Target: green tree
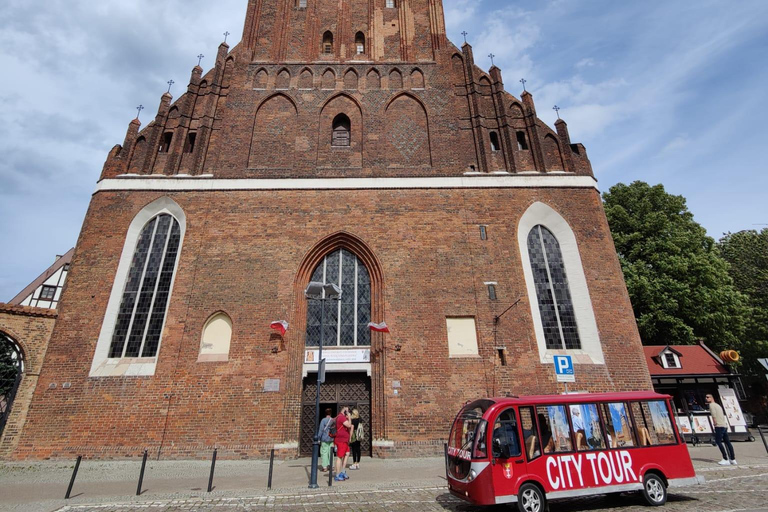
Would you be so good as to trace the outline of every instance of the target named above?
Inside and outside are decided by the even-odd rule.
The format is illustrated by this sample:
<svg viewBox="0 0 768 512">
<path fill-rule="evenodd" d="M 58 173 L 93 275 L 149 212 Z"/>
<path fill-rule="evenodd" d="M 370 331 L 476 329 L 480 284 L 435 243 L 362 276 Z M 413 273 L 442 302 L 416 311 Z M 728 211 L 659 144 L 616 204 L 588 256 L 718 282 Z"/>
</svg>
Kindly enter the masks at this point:
<svg viewBox="0 0 768 512">
<path fill-rule="evenodd" d="M 745 373 L 759 377 L 759 382 L 764 384 L 765 369 L 757 363 L 757 358 L 768 358 L 768 228 L 759 232 L 752 230 L 726 234 L 719 242 L 720 253 L 730 266 L 729 272 L 737 289 L 747 297 L 750 308 L 745 323 L 745 334 L 743 352 Z"/>
<path fill-rule="evenodd" d="M 740 349 L 744 326 L 746 298 L 737 291 L 728 272 L 728 263 L 721 257 L 714 240 L 706 235 L 704 228 L 695 222 L 684 198 L 667 193 L 662 185 L 651 186 L 638 180 L 630 185 L 618 184 L 603 194 L 606 213 L 620 261 L 643 343 L 650 345 L 695 343 L 697 339 L 703 339 L 713 350 Z"/>
</svg>

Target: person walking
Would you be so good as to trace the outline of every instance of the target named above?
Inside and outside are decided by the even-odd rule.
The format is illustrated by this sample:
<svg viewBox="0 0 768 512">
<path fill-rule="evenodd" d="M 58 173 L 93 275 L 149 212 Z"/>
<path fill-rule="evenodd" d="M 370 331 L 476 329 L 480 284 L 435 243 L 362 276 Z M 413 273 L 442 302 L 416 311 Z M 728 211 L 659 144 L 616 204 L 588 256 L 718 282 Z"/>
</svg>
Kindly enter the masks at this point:
<svg viewBox="0 0 768 512">
<path fill-rule="evenodd" d="M 321 421 L 319 427 L 318 434 L 321 444 L 320 448 L 321 462 L 321 471 L 326 472 L 331 470 L 331 455 L 333 443 L 333 438 L 331 434 L 333 434 L 334 419 L 332 416 L 332 410 L 329 408 L 325 408 L 325 416 Z"/>
<path fill-rule="evenodd" d="M 353 462 L 349 469 L 352 470 L 358 470 L 361 457 L 361 441 L 363 429 L 358 409 L 354 407 L 350 417 L 350 421 L 352 426 L 350 440 L 350 448 L 353 460 Z"/>
<path fill-rule="evenodd" d="M 712 394 L 706 394 L 706 400 L 709 405 L 709 409 L 715 428 L 715 441 L 721 452 L 723 458 L 718 464 L 723 466 L 728 465 L 737 465 L 735 458 L 734 450 L 728 435 L 728 422 L 721 406 L 716 403 Z"/>
<path fill-rule="evenodd" d="M 336 435 L 334 438 L 334 443 L 336 450 L 336 458 L 335 462 L 336 468 L 336 475 L 333 481 L 343 481 L 349 479 L 346 473 L 346 466 L 349 455 L 349 444 L 351 425 L 349 418 L 349 407 L 344 407 L 336 418 Z"/>
</svg>

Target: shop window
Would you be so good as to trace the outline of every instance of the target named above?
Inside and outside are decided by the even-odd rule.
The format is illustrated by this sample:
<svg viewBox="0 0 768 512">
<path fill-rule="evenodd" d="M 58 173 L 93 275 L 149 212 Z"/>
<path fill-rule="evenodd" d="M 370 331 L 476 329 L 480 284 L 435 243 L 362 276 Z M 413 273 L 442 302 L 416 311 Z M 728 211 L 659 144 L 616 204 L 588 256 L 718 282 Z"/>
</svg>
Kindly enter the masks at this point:
<svg viewBox="0 0 768 512">
<path fill-rule="evenodd" d="M 541 443 L 544 448 L 544 453 L 551 453 L 568 452 L 572 451 L 572 441 L 570 435 L 570 429 L 566 412 L 565 406 L 537 406 L 537 413 L 541 438 Z"/>
<path fill-rule="evenodd" d="M 346 147 L 350 146 L 351 136 L 351 126 L 349 118 L 344 114 L 339 114 L 333 119 L 332 130 L 332 146 L 337 147 Z"/>
<path fill-rule="evenodd" d="M 581 347 L 571 295 L 562 254 L 559 243 L 552 233 L 545 226 L 537 225 L 529 232 L 528 241 L 528 248 L 530 261 L 545 340 L 547 349 L 580 349 Z"/>
<path fill-rule="evenodd" d="M 468 357 L 479 355 L 475 321 L 475 317 L 448 317 L 446 321 L 449 352 L 449 357 Z"/>
<path fill-rule="evenodd" d="M 599 418 L 596 404 L 582 404 L 580 405 L 571 405 L 570 408 L 572 431 L 575 442 L 576 449 L 579 451 L 605 449 L 606 445 Z"/>
<path fill-rule="evenodd" d="M 635 440 L 634 431 L 628 409 L 625 403 L 621 402 L 613 403 L 601 404 L 601 410 L 606 431 L 606 440 L 610 448 L 625 448 L 635 446 Z"/>
<path fill-rule="evenodd" d="M 517 131 L 516 134 L 517 141 L 519 150 L 528 150 L 529 148 L 527 143 L 526 138 L 525 132 L 521 131 Z"/>
</svg>

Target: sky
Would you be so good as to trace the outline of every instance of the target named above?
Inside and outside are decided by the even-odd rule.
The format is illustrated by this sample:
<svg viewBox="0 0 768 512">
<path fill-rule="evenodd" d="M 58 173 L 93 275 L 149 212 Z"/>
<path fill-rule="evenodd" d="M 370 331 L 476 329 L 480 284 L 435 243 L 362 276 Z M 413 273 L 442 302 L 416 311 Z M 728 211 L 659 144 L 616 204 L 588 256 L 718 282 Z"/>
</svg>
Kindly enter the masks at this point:
<svg viewBox="0 0 768 512">
<path fill-rule="evenodd" d="M 465 30 L 479 67 L 489 69 L 491 52 L 502 71 L 506 90 L 519 97 L 522 77 L 535 100 L 539 117 L 553 127 L 556 104 L 569 127 L 572 141 L 585 144 L 601 190 L 638 180 L 664 185 L 668 192 L 685 196 L 696 220 L 717 240 L 724 233 L 768 226 L 768 170 L 764 160 L 766 131 L 761 124 L 768 81 L 768 1 L 660 0 L 631 1 L 599 0 L 443 0 L 449 38 L 458 46 Z M 153 116 L 170 79 L 176 82 L 171 91 L 177 97 L 185 88 L 199 53 L 206 72 L 212 66 L 218 45 L 228 30 L 231 46 L 240 40 L 248 0 L 131 0 L 45 0 L 4 0 L 0 22 L 0 68 L 5 76 L 0 89 L 0 197 L 0 302 L 9 300 L 76 243 L 89 200 L 109 150 L 121 142 L 139 104 L 146 106 L 141 118 L 146 124 Z"/>
</svg>

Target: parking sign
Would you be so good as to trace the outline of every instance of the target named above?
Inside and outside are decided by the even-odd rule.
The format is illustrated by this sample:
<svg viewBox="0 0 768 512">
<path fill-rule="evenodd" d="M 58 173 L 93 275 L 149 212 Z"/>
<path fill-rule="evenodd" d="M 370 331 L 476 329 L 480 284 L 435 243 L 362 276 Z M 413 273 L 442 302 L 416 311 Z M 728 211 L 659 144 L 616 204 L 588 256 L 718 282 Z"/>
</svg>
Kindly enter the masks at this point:
<svg viewBox="0 0 768 512">
<path fill-rule="evenodd" d="M 554 363 L 557 380 L 557 382 L 575 382 L 575 373 L 571 356 L 556 356 L 554 358 Z"/>
</svg>

